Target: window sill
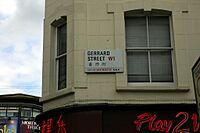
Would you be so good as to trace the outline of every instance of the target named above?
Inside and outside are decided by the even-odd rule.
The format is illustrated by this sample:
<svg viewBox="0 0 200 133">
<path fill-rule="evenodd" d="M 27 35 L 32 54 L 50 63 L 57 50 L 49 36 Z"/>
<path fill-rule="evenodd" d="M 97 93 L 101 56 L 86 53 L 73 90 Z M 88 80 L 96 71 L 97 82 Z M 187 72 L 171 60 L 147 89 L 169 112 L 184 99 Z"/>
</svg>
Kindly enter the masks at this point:
<svg viewBox="0 0 200 133">
<path fill-rule="evenodd" d="M 186 86 L 180 87 L 169 85 L 146 85 L 142 84 L 144 85 L 136 85 L 132 86 L 134 85 L 122 86 L 118 86 L 116 90 L 118 92 L 131 92 L 129 91 L 138 92 L 188 92 L 190 90 L 189 87 Z"/>
<path fill-rule="evenodd" d="M 71 88 L 67 88 L 65 89 L 61 89 L 63 90 L 56 91 L 56 93 L 50 95 L 45 97 L 40 98 L 40 102 L 44 102 L 44 103 L 52 100 L 57 99 L 61 97 L 65 97 L 63 96 L 74 94 L 74 90 Z"/>
</svg>

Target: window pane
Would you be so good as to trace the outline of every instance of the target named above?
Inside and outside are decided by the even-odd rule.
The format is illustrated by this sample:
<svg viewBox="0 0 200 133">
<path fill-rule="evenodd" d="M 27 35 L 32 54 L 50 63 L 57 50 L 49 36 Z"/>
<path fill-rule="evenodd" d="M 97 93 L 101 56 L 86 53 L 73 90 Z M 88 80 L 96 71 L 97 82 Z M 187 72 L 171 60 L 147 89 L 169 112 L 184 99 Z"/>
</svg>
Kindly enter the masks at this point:
<svg viewBox="0 0 200 133">
<path fill-rule="evenodd" d="M 149 33 L 150 47 L 170 47 L 170 38 L 169 21 L 169 17 L 167 16 L 150 16 L 148 20 L 149 22 Z"/>
<path fill-rule="evenodd" d="M 132 17 L 130 18 L 126 18 L 126 43 L 127 47 L 146 47 L 147 45 L 147 38 L 146 21 L 146 17 Z"/>
<path fill-rule="evenodd" d="M 64 24 L 58 27 L 57 28 L 57 55 L 61 55 L 65 53 L 66 53 L 66 24 Z"/>
<path fill-rule="evenodd" d="M 7 116 L 16 116 L 17 118 L 18 114 L 18 111 L 20 110 L 16 109 L 8 109 L 7 112 Z"/>
<path fill-rule="evenodd" d="M 147 82 L 149 81 L 149 77 L 148 62 L 148 56 L 147 52 L 128 52 L 127 54 L 128 76 L 128 82 Z"/>
<path fill-rule="evenodd" d="M 170 51 L 153 51 L 155 52 L 151 52 L 151 66 L 152 78 L 152 82 L 172 82 L 173 80 L 172 66 L 171 53 Z"/>
<path fill-rule="evenodd" d="M 58 66 L 59 64 L 58 68 L 59 66 L 58 70 L 59 68 L 58 73 L 58 88 L 59 90 L 65 88 L 66 88 L 66 56 L 62 56 L 64 57 L 60 57 L 58 60 L 59 63 Z"/>
<path fill-rule="evenodd" d="M 6 109 L 4 108 L 0 108 L 0 116 L 6 116 Z"/>
<path fill-rule="evenodd" d="M 30 108 L 22 108 L 21 111 L 21 116 L 24 117 L 32 117 L 32 109 Z"/>
</svg>

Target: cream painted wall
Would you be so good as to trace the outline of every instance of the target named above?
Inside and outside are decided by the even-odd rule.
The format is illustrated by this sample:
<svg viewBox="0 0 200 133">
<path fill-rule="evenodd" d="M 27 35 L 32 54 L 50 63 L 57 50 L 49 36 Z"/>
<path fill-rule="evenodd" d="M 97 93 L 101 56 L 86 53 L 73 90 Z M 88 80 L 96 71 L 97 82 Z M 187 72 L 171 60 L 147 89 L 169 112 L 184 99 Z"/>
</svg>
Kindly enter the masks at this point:
<svg viewBox="0 0 200 133">
<path fill-rule="evenodd" d="M 195 103 L 195 99 L 193 85 L 191 69 L 196 60 L 200 55 L 200 0 L 46 0 L 44 28 L 44 43 L 43 66 L 43 92 L 41 100 L 44 102 L 44 110 L 48 110 L 53 108 L 72 104 L 103 103 L 107 103 L 122 104 L 127 103 L 131 104 L 184 103 L 191 104 Z M 143 10 L 159 9 L 172 11 L 172 24 L 174 48 L 174 57 L 175 75 L 176 79 L 174 84 L 128 84 L 127 81 L 126 60 L 125 49 L 125 38 L 124 11 L 133 10 L 136 9 L 145 9 Z M 61 17 L 59 16 L 67 16 L 67 32 L 68 54 L 67 58 L 68 64 L 67 69 L 68 73 L 67 80 L 68 86 L 65 90 L 59 91 L 56 90 L 55 79 L 55 60 L 54 56 L 55 46 L 52 36 L 52 31 L 51 22 Z M 88 74 L 84 72 L 84 50 L 91 49 L 97 50 L 104 49 L 121 49 L 124 53 L 123 57 L 124 63 L 124 73 L 102 74 Z"/>
</svg>

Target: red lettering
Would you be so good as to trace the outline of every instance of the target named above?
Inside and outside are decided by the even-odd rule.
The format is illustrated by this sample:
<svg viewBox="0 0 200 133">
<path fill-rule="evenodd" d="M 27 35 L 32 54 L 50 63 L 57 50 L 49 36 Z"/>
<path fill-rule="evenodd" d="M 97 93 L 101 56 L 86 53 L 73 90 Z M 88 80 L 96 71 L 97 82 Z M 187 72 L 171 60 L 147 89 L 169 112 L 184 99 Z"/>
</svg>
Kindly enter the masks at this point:
<svg viewBox="0 0 200 133">
<path fill-rule="evenodd" d="M 181 130 L 181 127 L 187 123 L 189 119 L 189 114 L 186 112 L 180 112 L 174 117 L 176 118 L 183 117 L 179 123 L 175 125 L 175 126 L 172 131 L 173 132 L 170 132 L 170 130 L 173 124 L 173 122 L 172 120 L 166 121 L 168 120 L 157 120 L 156 121 L 157 117 L 154 113 L 153 117 L 150 113 L 145 113 L 138 116 L 137 117 L 138 120 L 136 120 L 135 119 L 134 124 L 136 124 L 136 130 L 140 131 L 143 123 L 148 123 L 148 130 L 154 132 L 154 131 L 161 132 L 170 133 L 177 133 L 190 132 L 190 128 L 182 128 Z M 194 112 L 191 118 L 193 126 L 193 133 L 198 132 L 198 131 L 200 127 L 200 122 L 197 122 L 197 116 Z"/>
<path fill-rule="evenodd" d="M 150 113 L 145 113 L 143 114 L 142 114 L 138 116 L 137 115 L 138 120 L 136 120 L 135 119 L 134 124 L 136 124 L 136 130 L 139 131 L 141 130 L 142 124 L 149 122 L 148 123 L 148 127 L 149 131 L 157 131 L 164 132 L 165 130 L 165 133 L 169 133 L 171 127 L 173 122 L 171 121 L 170 120 L 168 124 L 167 120 L 161 121 L 163 120 L 156 120 L 157 116 L 155 115 L 152 116 Z"/>
<path fill-rule="evenodd" d="M 53 122 L 52 123 L 53 119 L 51 118 L 50 118 L 46 121 L 48 122 L 44 121 L 42 123 L 41 128 L 41 132 L 44 133 L 51 133 L 51 129 Z"/>
<path fill-rule="evenodd" d="M 179 129 L 180 127 L 186 123 L 189 118 L 189 114 L 185 112 L 179 112 L 176 116 L 176 118 L 181 116 L 182 114 L 184 116 L 182 120 L 176 125 L 172 132 L 173 133 L 178 133 L 184 131 L 185 131 L 189 132 L 190 130 L 188 128 L 184 129 Z"/>
<path fill-rule="evenodd" d="M 56 133 L 66 133 L 66 127 L 65 129 L 66 124 L 65 124 L 63 119 L 62 121 L 62 115 L 60 115 L 59 120 L 57 122 L 58 128 L 58 132 Z"/>
<path fill-rule="evenodd" d="M 193 122 L 193 132 L 197 132 L 199 130 L 200 124 L 198 121 L 197 123 L 197 114 L 195 113 L 193 113 L 192 118 L 191 118 Z"/>
<path fill-rule="evenodd" d="M 161 131 L 161 132 L 165 131 L 165 127 L 164 129 L 162 120 L 159 120 L 155 122 L 154 126 L 156 130 L 157 131 Z"/>
<path fill-rule="evenodd" d="M 157 116 L 155 114 L 154 116 L 150 118 L 149 127 L 150 132 L 151 131 L 155 131 L 156 129 L 157 128 L 153 128 L 153 124 Z"/>
<path fill-rule="evenodd" d="M 166 132 L 164 133 L 169 133 L 171 127 L 173 123 L 171 119 L 168 124 L 167 120 L 164 120 L 164 127 L 166 127 Z"/>
<path fill-rule="evenodd" d="M 152 116 L 150 113 L 146 113 L 142 114 L 136 117 L 140 120 L 136 120 L 135 119 L 134 124 L 136 124 L 136 130 L 140 131 L 142 124 L 148 122 Z"/>
<path fill-rule="evenodd" d="M 45 133 L 46 126 L 46 122 L 44 121 L 43 120 L 41 127 L 41 132 L 44 133 Z"/>
<path fill-rule="evenodd" d="M 46 133 L 51 133 L 52 121 L 54 119 L 51 118 L 47 120 L 47 122 L 46 129 L 47 129 Z"/>
</svg>

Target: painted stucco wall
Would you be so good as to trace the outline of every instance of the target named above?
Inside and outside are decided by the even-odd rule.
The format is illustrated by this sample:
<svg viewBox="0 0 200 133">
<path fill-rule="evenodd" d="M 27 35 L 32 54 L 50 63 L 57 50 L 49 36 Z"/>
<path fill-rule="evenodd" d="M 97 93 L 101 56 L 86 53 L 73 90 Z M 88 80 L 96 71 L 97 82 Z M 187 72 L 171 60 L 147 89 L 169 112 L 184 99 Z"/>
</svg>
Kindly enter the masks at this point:
<svg viewBox="0 0 200 133">
<path fill-rule="evenodd" d="M 178 103 L 195 104 L 195 99 L 191 69 L 200 54 L 200 0 L 46 0 L 44 27 L 44 39 L 43 62 L 43 73 L 42 100 L 44 103 L 44 111 L 54 108 L 74 104 L 101 103 L 128 104 L 151 104 Z M 127 83 L 125 32 L 124 11 L 143 9 L 146 11 L 150 11 L 153 9 L 167 10 L 172 12 L 172 24 L 173 44 L 174 48 L 173 53 L 173 60 L 175 71 L 175 82 L 170 84 L 157 83 L 153 84 L 146 83 L 142 84 L 131 84 Z M 113 73 L 107 74 L 103 73 L 95 74 L 87 74 L 84 70 L 84 53 L 87 49 L 100 50 L 110 49 L 109 50 L 119 49 L 123 51 L 124 73 Z M 56 19 L 58 19 L 62 16 L 67 16 L 67 83 L 68 87 L 64 90 L 58 91 L 55 83 L 56 79 L 55 58 L 55 44 L 53 38 L 53 30 L 51 23 Z"/>
</svg>

